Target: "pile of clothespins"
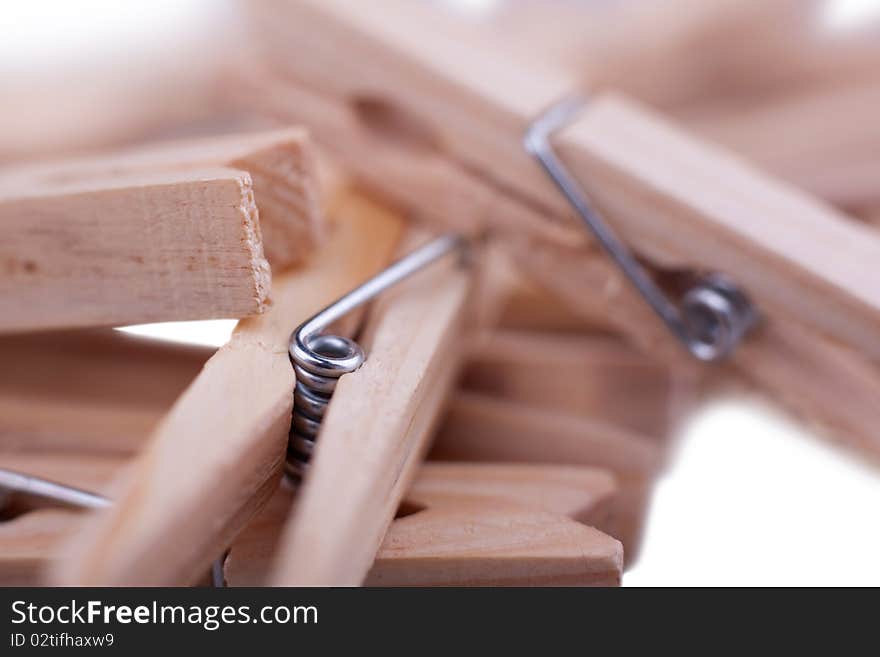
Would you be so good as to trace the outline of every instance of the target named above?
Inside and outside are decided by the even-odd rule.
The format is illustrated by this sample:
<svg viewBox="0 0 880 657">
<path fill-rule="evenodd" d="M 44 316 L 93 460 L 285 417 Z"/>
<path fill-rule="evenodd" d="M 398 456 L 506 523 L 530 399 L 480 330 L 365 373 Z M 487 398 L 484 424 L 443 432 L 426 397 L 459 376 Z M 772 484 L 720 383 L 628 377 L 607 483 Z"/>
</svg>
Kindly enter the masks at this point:
<svg viewBox="0 0 880 657">
<path fill-rule="evenodd" d="M 820 2 L 735 0 L 578 3 L 510 0 L 485 19 L 465 18 L 433 1 L 261 0 L 242 4 L 246 19 L 216 78 L 186 78 L 182 107 L 168 94 L 149 120 L 130 112 L 134 145 L 121 145 L 122 115 L 103 133 L 88 121 L 42 149 L 53 161 L 22 161 L 38 150 L 0 153 L 0 268 L 0 486 L 7 490 L 0 523 L 0 583 L 91 585 L 402 585 L 616 585 L 637 554 L 647 506 L 683 418 L 708 397 L 733 389 L 754 391 L 870 460 L 880 455 L 880 230 L 880 124 L 875 117 L 880 91 L 880 25 L 828 34 L 813 24 Z M 229 342 L 215 350 L 135 337 L 106 328 L 139 323 L 241 317 Z M 224 135 L 147 142 L 147 136 L 211 131 L 218 125 Z M 102 154 L 56 156 L 101 147 Z"/>
</svg>

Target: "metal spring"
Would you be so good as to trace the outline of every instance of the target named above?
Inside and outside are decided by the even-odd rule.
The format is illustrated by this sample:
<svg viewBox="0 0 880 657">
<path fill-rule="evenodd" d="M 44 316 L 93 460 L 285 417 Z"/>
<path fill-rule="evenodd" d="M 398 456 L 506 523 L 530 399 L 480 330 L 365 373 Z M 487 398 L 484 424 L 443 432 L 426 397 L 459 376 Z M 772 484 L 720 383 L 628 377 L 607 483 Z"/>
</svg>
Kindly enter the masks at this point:
<svg viewBox="0 0 880 657">
<path fill-rule="evenodd" d="M 659 316 L 682 345 L 697 359 L 703 361 L 716 361 L 728 356 L 758 321 L 758 314 L 745 292 L 726 276 L 715 272 L 702 275 L 684 295 L 678 304 L 670 299 L 653 280 L 622 241 L 616 235 L 589 201 L 578 183 L 555 153 L 550 142 L 552 134 L 572 120 L 585 104 L 583 97 L 572 97 L 555 104 L 529 126 L 524 137 L 524 148 L 533 155 L 582 219 L 584 224 L 653 310 Z"/>
<path fill-rule="evenodd" d="M 458 235 L 447 235 L 436 239 L 406 256 L 322 310 L 299 326 L 290 336 L 289 353 L 296 377 L 293 399 L 293 413 L 285 467 L 285 472 L 292 481 L 297 482 L 305 475 L 326 410 L 340 377 L 357 370 L 365 360 L 365 353 L 358 343 L 347 337 L 320 333 L 331 324 L 393 285 L 452 252 L 464 252 L 466 241 Z"/>
</svg>

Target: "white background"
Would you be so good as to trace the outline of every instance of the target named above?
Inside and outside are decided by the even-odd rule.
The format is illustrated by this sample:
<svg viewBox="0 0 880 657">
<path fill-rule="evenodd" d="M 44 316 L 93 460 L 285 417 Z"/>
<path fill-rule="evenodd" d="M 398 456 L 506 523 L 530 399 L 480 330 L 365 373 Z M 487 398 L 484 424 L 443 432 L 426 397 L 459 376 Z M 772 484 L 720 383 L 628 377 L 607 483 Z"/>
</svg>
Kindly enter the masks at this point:
<svg viewBox="0 0 880 657">
<path fill-rule="evenodd" d="M 721 401 L 699 411 L 684 430 L 678 456 L 657 488 L 640 560 L 624 579 L 626 585 L 880 585 L 880 476 L 859 461 L 842 455 L 772 410 L 747 401 Z M 145 0 L 15 1 L 2 1 L 2 19 L 6 26 L 0 45 L 0 73 L 29 66 L 50 67 L 61 58 L 105 56 L 126 47 L 159 47 L 197 25 L 201 16 L 226 11 L 228 3 L 203 0 L 149 1 Z M 225 321 L 146 327 L 139 332 L 218 345 L 226 339 L 233 323 Z M 878 10 L 877 0 L 839 0 L 827 3 L 828 22 L 845 27 Z M 455 0 L 455 4 L 482 10 L 493 6 L 493 0 Z"/>
</svg>

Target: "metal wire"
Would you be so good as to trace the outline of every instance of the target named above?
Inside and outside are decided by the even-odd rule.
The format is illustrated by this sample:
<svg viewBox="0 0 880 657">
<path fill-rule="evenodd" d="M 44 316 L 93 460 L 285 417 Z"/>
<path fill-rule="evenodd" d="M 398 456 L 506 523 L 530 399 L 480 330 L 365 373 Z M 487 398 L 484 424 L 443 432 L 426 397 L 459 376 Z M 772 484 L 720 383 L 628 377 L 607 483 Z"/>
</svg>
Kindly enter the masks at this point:
<svg viewBox="0 0 880 657">
<path fill-rule="evenodd" d="M 81 509 L 97 509 L 106 508 L 112 505 L 111 500 L 99 494 L 87 491 L 74 487 L 16 471 L 0 468 L 0 492 L 5 496 L 15 494 L 30 496 L 60 504 Z M 223 575 L 223 561 L 221 557 L 213 562 L 211 571 L 213 587 L 221 587 L 225 586 Z M 0 508 L 5 502 L 4 497 L 0 497 Z"/>
<path fill-rule="evenodd" d="M 48 480 L 7 469 L 0 468 L 0 488 L 5 492 L 27 495 L 69 506 L 85 509 L 91 509 L 104 508 L 110 506 L 110 501 L 101 495 Z"/>
<path fill-rule="evenodd" d="M 679 303 L 672 301 L 655 282 L 589 201 L 579 184 L 556 154 L 550 142 L 552 134 L 572 121 L 585 105 L 585 98 L 578 96 L 566 99 L 553 106 L 529 125 L 524 138 L 524 147 L 540 164 L 582 219 L 585 226 L 619 267 L 640 294 L 678 340 L 693 356 L 702 361 L 716 361 L 728 356 L 757 322 L 758 315 L 744 291 L 728 278 L 718 273 L 704 274 L 683 296 Z"/>
<path fill-rule="evenodd" d="M 466 241 L 459 235 L 446 235 L 432 241 L 396 262 L 386 269 L 325 308 L 299 326 L 290 337 L 289 352 L 296 376 L 293 415 L 288 447 L 285 471 L 292 480 L 299 481 L 305 474 L 326 409 L 338 381 L 342 375 L 356 371 L 364 363 L 365 357 L 362 347 L 350 338 L 322 333 L 329 325 L 397 283 L 450 253 L 464 253 Z"/>
</svg>

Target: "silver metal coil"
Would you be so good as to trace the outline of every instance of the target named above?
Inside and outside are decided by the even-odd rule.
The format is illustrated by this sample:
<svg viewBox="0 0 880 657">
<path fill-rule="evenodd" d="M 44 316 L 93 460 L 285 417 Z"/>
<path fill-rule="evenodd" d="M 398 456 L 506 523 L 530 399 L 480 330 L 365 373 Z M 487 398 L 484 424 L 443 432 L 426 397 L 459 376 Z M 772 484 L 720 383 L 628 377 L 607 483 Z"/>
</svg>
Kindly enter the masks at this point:
<svg viewBox="0 0 880 657">
<path fill-rule="evenodd" d="M 344 374 L 356 371 L 366 359 L 359 344 L 348 338 L 331 335 L 317 335 L 307 341 L 298 330 L 291 342 L 290 353 L 296 379 L 291 430 L 289 438 L 285 471 L 293 479 L 302 479 L 313 451 L 322 420 L 339 378 Z"/>
<path fill-rule="evenodd" d="M 464 253 L 466 241 L 458 235 L 447 235 L 434 240 L 398 261 L 321 311 L 299 326 L 290 336 L 289 353 L 296 379 L 293 400 L 293 412 L 285 468 L 285 472 L 292 481 L 297 482 L 304 476 L 316 444 L 322 420 L 340 377 L 357 370 L 365 360 L 365 354 L 358 343 L 347 337 L 321 333 L 331 324 L 401 280 L 419 271 L 428 265 L 453 252 Z"/>
</svg>

